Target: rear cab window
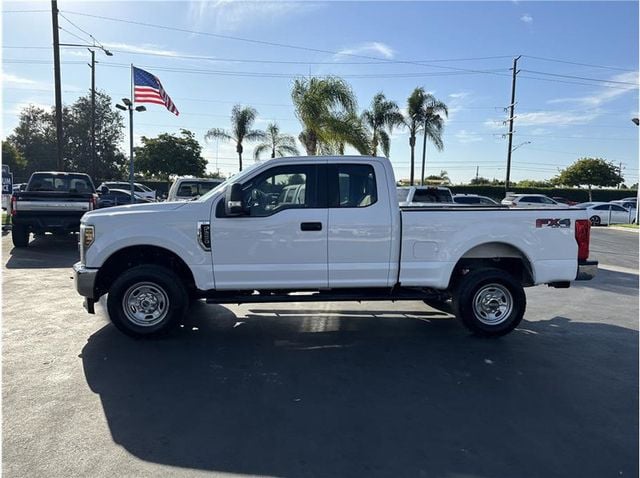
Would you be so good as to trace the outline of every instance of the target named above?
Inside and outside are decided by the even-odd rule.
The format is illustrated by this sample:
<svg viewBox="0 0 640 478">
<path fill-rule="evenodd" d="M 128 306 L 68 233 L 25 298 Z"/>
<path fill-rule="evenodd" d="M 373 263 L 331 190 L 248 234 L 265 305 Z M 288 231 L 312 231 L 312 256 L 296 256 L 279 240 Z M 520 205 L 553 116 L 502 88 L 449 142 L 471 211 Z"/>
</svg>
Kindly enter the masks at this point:
<svg viewBox="0 0 640 478">
<path fill-rule="evenodd" d="M 34 173 L 31 177 L 27 186 L 26 191 L 33 192 L 53 192 L 76 193 L 91 193 L 95 192 L 93 184 L 88 176 L 84 175 L 40 173 Z"/>
</svg>

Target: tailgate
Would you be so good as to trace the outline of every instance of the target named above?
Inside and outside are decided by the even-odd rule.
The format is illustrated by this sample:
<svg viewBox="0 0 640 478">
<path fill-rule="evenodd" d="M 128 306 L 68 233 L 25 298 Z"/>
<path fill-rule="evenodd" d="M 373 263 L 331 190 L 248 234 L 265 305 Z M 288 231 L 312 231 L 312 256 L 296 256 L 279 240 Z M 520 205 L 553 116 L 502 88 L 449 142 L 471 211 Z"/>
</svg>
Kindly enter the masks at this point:
<svg viewBox="0 0 640 478">
<path fill-rule="evenodd" d="M 93 209 L 93 195 L 65 193 L 40 192 L 28 192 L 17 195 L 14 206 L 16 212 L 85 212 Z"/>
</svg>

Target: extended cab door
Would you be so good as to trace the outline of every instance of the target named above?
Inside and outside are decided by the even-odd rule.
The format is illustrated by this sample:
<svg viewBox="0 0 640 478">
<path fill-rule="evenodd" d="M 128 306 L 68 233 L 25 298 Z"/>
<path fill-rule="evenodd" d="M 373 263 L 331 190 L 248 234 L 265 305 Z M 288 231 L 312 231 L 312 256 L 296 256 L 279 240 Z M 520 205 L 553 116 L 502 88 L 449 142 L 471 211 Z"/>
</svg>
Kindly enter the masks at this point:
<svg viewBox="0 0 640 478">
<path fill-rule="evenodd" d="M 327 259 L 327 222 L 326 193 L 319 186 L 324 169 L 323 164 L 311 163 L 307 164 L 276 165 L 259 173 L 242 184 L 245 215 L 225 218 L 223 197 L 214 208 L 211 224 L 212 250 L 216 290 L 289 289 L 326 288 L 328 284 Z"/>
<path fill-rule="evenodd" d="M 343 161 L 328 164 L 329 207 L 328 255 L 329 287 L 385 287 L 396 280 L 390 279 L 392 244 L 392 207 L 398 210 L 398 204 L 391 204 L 387 185 L 389 180 L 381 163 L 377 162 L 351 162 Z M 394 193 L 393 200 L 397 199 Z"/>
</svg>

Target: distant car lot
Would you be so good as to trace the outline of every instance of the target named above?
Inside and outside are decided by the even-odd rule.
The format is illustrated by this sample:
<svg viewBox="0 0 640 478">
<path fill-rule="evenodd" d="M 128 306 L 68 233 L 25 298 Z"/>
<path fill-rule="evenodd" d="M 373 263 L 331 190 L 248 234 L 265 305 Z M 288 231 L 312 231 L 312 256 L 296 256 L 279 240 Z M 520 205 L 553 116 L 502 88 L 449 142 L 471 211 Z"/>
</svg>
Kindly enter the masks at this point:
<svg viewBox="0 0 640 478">
<path fill-rule="evenodd" d="M 37 237 L 26 250 L 12 249 L 10 237 L 3 237 L 3 471 L 6 476 L 112 476 L 114 469 L 127 476 L 265 475 L 287 477 L 310 476 L 586 476 L 638 476 L 638 233 L 592 229 L 591 255 L 603 264 L 596 279 L 564 291 L 542 286 L 527 290 L 529 308 L 521 327 L 505 339 L 487 341 L 472 337 L 456 321 L 419 303 L 268 304 L 224 307 L 196 304 L 182 330 L 165 340 L 134 341 L 113 330 L 101 305 L 96 316 L 86 316 L 72 285 L 70 265 L 77 260 L 76 238 Z"/>
</svg>

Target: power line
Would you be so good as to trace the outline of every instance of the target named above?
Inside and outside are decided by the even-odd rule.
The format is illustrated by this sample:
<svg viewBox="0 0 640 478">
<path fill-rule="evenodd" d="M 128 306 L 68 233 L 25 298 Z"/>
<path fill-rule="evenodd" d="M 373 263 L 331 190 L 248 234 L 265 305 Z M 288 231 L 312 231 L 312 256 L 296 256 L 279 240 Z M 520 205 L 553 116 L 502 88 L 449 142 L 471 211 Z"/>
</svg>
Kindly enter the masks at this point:
<svg viewBox="0 0 640 478">
<path fill-rule="evenodd" d="M 551 73 L 538 71 L 528 70 L 524 69 L 520 71 L 531 73 L 562 78 L 576 79 L 589 81 L 609 83 L 626 85 L 637 86 L 637 83 L 626 82 L 622 81 L 609 80 L 592 78 L 577 76 L 562 74 Z"/>
<path fill-rule="evenodd" d="M 625 69 L 617 67 L 599 65 L 583 63 L 564 60 L 543 57 L 528 55 L 522 55 L 523 57 L 533 59 L 552 62 L 562 63 L 580 66 L 584 66 L 596 68 L 613 70 L 631 72 L 636 70 L 629 69 Z"/>
<path fill-rule="evenodd" d="M 60 30 L 63 31 L 68 34 L 83 42 L 87 42 L 87 38 L 83 38 L 76 34 L 68 30 L 63 27 L 59 27 Z M 7 60 L 10 61 L 10 59 Z"/>
<path fill-rule="evenodd" d="M 446 66 L 435 65 L 425 62 L 420 62 L 404 60 L 393 60 L 351 53 L 340 52 L 296 45 L 252 39 L 240 37 L 200 31 L 149 23 L 142 22 L 111 17 L 101 16 L 85 13 L 69 11 L 65 11 L 65 13 L 104 20 L 172 31 L 195 34 L 217 38 L 275 47 L 292 49 L 334 55 L 339 55 L 357 58 L 380 61 L 392 64 L 408 64 L 422 66 L 430 66 L 434 68 L 449 69 L 449 70 L 491 74 L 499 76 L 509 76 L 501 73 L 486 71 L 482 71 Z"/>
</svg>

